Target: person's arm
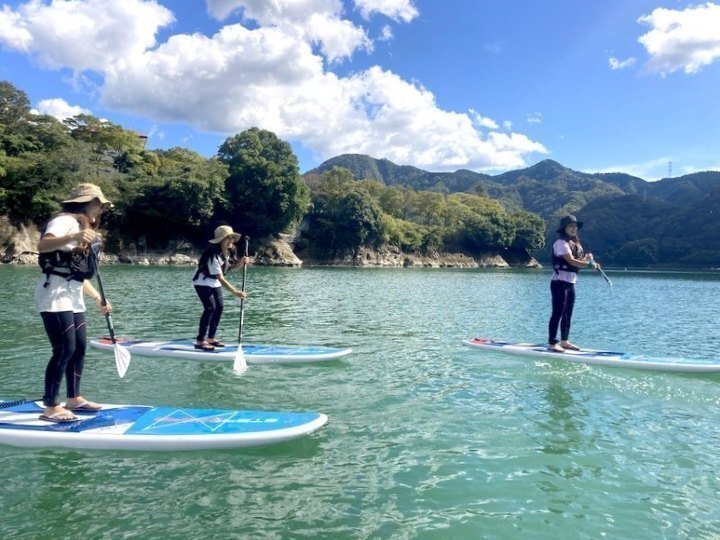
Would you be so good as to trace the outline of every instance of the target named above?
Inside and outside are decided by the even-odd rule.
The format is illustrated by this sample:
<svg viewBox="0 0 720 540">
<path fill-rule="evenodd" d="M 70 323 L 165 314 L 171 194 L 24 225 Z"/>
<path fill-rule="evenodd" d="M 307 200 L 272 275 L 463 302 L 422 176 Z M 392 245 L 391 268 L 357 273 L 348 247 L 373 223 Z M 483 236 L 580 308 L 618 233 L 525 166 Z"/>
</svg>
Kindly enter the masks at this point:
<svg viewBox="0 0 720 540">
<path fill-rule="evenodd" d="M 112 307 L 109 301 L 106 298 L 106 305 L 102 306 L 102 297 L 89 280 L 83 280 L 83 291 L 95 301 L 100 312 L 103 313 L 108 313 L 111 311 Z"/>
<path fill-rule="evenodd" d="M 594 261 L 591 253 L 587 253 L 582 259 L 577 259 L 572 256 L 572 254 L 563 254 L 562 256 L 567 263 L 573 266 L 583 269 L 589 268 L 594 269 L 600 268 L 600 264 Z"/>
<path fill-rule="evenodd" d="M 229 271 L 231 271 L 235 270 L 240 267 L 244 266 L 251 263 L 252 262 L 252 258 L 244 256 L 233 262 L 229 269 Z"/>
<path fill-rule="evenodd" d="M 226 279 L 222 273 L 219 273 L 217 276 L 218 281 L 235 296 L 239 298 L 247 298 L 247 293 L 243 291 L 237 289 Z"/>
<path fill-rule="evenodd" d="M 58 237 L 50 233 L 44 234 L 40 240 L 39 240 L 37 248 L 39 253 L 44 253 L 56 250 L 71 242 L 85 242 L 89 243 L 96 238 L 96 232 L 91 229 L 85 229 L 77 232 Z"/>
</svg>

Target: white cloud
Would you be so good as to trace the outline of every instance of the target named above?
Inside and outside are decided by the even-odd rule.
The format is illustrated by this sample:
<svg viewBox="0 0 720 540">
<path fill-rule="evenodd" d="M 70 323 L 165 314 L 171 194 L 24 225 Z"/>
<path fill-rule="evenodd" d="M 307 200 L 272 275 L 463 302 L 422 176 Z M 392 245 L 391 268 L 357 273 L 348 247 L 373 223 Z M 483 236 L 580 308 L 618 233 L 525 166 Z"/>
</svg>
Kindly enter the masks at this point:
<svg viewBox="0 0 720 540">
<path fill-rule="evenodd" d="M 206 0 L 208 11 L 213 18 L 222 21 L 228 18 L 232 14 L 242 8 L 243 4 L 242 0 Z"/>
<path fill-rule="evenodd" d="M 498 124 L 494 120 L 482 116 L 473 109 L 469 109 L 469 113 L 474 123 L 482 128 L 493 129 L 498 129 Z"/>
<path fill-rule="evenodd" d="M 496 122 L 476 111 L 457 112 L 440 109 L 431 91 L 378 66 L 341 77 L 328 70 L 324 60 L 351 53 L 352 45 L 344 47 L 340 34 L 348 29 L 335 0 L 210 1 L 207 6 L 218 16 L 242 7 L 243 17 L 255 20 L 252 29 L 240 23 L 224 25 L 214 36 L 175 34 L 157 46 L 154 34 L 173 17 L 152 1 L 130 0 L 73 0 L 73 11 L 86 13 L 92 7 L 99 28 L 87 27 L 83 42 L 73 33 L 55 33 L 53 41 L 35 39 L 48 33 L 34 23 L 40 4 L 27 4 L 15 12 L 31 34 L 34 53 L 76 70 L 88 70 L 102 76 L 98 87 L 103 106 L 156 120 L 183 123 L 205 132 L 233 134 L 254 126 L 272 131 L 285 140 L 299 141 L 323 160 L 341 153 L 363 153 L 436 170 L 513 168 L 523 166 L 529 154 L 548 153 L 544 145 L 512 130 L 508 123 L 500 131 Z M 294 21 L 316 21 L 337 23 L 323 30 L 325 57 L 312 48 L 318 38 L 313 27 L 300 31 Z M 62 12 L 51 9 L 57 1 L 44 10 L 47 27 L 58 28 L 64 20 Z M 111 26 L 111 16 L 128 3 L 136 7 L 117 19 L 117 27 Z M 67 51 L 82 46 L 92 60 L 82 62 Z M 128 27 L 135 38 L 126 38 L 124 31 Z M 102 63 L 98 50 L 106 54 Z M 339 41 L 330 39 L 335 31 Z"/>
<path fill-rule="evenodd" d="M 156 139 L 163 140 L 165 137 L 165 132 L 161 130 L 157 124 L 153 124 L 150 130 L 147 135 L 148 140 L 152 140 Z"/>
<path fill-rule="evenodd" d="M 7 47 L 25 53 L 29 52 L 31 49 L 33 38 L 32 34 L 28 29 L 22 15 L 11 10 L 10 6 L 4 5 L 0 11 L 0 43 L 4 43 Z"/>
<path fill-rule="evenodd" d="M 642 162 L 621 164 L 605 167 L 599 170 L 585 171 L 591 173 L 611 173 L 620 172 L 641 178 L 648 181 L 654 181 L 659 180 L 668 176 L 668 163 L 673 160 L 669 156 L 665 156 Z"/>
<path fill-rule="evenodd" d="M 37 54 L 41 62 L 52 68 L 68 67 L 76 71 L 91 70 L 101 71 L 106 64 L 120 62 L 124 58 L 135 56 L 155 45 L 155 34 L 159 28 L 169 24 L 174 20 L 171 12 L 153 1 L 137 0 L 76 0 L 47 4 L 34 0 L 20 6 L 14 13 L 5 6 L 0 16 L 0 43 L 22 52 Z M 14 30 L 8 30 L 6 24 L 13 24 Z"/>
<path fill-rule="evenodd" d="M 392 28 L 388 25 L 384 25 L 381 30 L 380 37 L 377 39 L 380 41 L 388 41 L 392 40 L 394 36 L 393 33 Z"/>
<path fill-rule="evenodd" d="M 399 21 L 409 22 L 419 14 L 412 0 L 354 0 L 356 6 L 360 11 L 363 17 L 367 19 L 374 13 L 378 13 Z"/>
<path fill-rule="evenodd" d="M 277 27 L 285 33 L 306 41 L 319 44 L 323 55 L 332 63 L 349 57 L 358 49 L 372 51 L 372 42 L 364 29 L 342 18 L 343 5 L 339 0 L 207 0 L 208 9 L 211 15 L 219 20 L 224 20 L 237 10 L 242 10 L 244 19 L 256 21 L 262 27 Z"/>
<path fill-rule="evenodd" d="M 686 74 L 693 74 L 720 58 L 720 5 L 709 2 L 703 5 L 689 7 L 684 10 L 677 10 L 658 8 L 651 13 L 638 19 L 640 23 L 651 27 L 650 31 L 640 37 L 638 41 L 645 47 L 650 57 L 646 67 L 649 71 L 665 75 L 682 69 Z"/>
<path fill-rule="evenodd" d="M 88 109 L 78 106 L 71 105 L 61 98 L 54 98 L 42 100 L 37 104 L 37 108 L 33 111 L 37 114 L 46 114 L 52 116 L 61 121 L 68 118 L 81 114 L 92 114 L 92 112 Z"/>
<path fill-rule="evenodd" d="M 609 65 L 612 70 L 620 70 L 628 68 L 632 66 L 636 63 L 636 59 L 633 57 L 628 58 L 625 60 L 620 60 L 614 57 L 610 57 L 608 61 Z"/>
<path fill-rule="evenodd" d="M 534 112 L 527 115 L 526 120 L 529 124 L 538 124 L 542 123 L 542 113 L 538 112 Z"/>
</svg>

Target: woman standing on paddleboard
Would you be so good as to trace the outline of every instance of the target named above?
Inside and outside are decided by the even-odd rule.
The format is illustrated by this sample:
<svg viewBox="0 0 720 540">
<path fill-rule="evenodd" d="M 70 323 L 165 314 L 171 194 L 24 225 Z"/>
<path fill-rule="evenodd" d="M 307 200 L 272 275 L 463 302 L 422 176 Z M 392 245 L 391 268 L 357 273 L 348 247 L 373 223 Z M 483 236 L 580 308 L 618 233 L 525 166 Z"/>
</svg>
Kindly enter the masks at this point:
<svg viewBox="0 0 720 540">
<path fill-rule="evenodd" d="M 86 331 L 85 308 L 83 293 L 87 293 L 96 303 L 102 313 L 110 312 L 110 304 L 102 305 L 101 296 L 88 279 L 93 275 L 96 262 L 92 257 L 98 254 L 102 244 L 101 238 L 96 231 L 101 213 L 112 205 L 104 196 L 100 188 L 94 184 L 82 183 L 72 190 L 69 199 L 62 202 L 62 210 L 48 222 L 38 244 L 39 260 L 43 275 L 36 285 L 35 301 L 52 348 L 52 355 L 45 370 L 44 411 L 39 419 L 58 423 L 76 421 L 73 410 L 98 411 L 101 406 L 82 397 L 80 387 L 86 349 Z M 63 376 L 65 376 L 67 388 L 65 405 L 61 405 L 59 394 Z"/>
<path fill-rule="evenodd" d="M 223 224 L 215 229 L 214 238 L 209 241 L 211 245 L 201 255 L 198 266 L 193 278 L 193 285 L 203 305 L 203 310 L 196 339 L 195 349 L 211 351 L 218 347 L 225 347 L 224 343 L 219 342 L 215 337 L 224 307 L 221 287 L 225 287 L 235 296 L 243 299 L 247 297 L 246 293 L 235 288 L 225 277 L 230 270 L 249 262 L 249 258 L 242 257 L 231 266 L 230 261 L 230 252 L 236 242 L 240 239 L 241 235 L 234 232 L 232 228 Z"/>
<path fill-rule="evenodd" d="M 567 350 L 580 350 L 577 346 L 568 341 L 575 299 L 575 285 L 578 271 L 583 268 L 600 269 L 599 264 L 594 261 L 591 253 L 585 254 L 578 236 L 578 231 L 584 225 L 572 215 L 565 215 L 560 222 L 560 226 L 557 230 L 559 237 L 554 243 L 552 249 L 552 255 L 553 273 L 551 282 L 552 312 L 548 329 L 549 333 L 548 348 L 553 351 L 560 352 Z M 557 340 L 558 327 L 560 328 L 561 340 Z"/>
</svg>

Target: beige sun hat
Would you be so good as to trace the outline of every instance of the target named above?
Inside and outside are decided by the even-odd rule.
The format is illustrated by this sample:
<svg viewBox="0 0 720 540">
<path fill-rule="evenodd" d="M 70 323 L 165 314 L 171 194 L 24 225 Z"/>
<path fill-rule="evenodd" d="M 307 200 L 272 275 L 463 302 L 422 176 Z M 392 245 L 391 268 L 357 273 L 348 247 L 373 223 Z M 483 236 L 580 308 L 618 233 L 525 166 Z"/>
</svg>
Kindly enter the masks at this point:
<svg viewBox="0 0 720 540">
<path fill-rule="evenodd" d="M 70 191 L 69 199 L 62 201 L 64 203 L 80 203 L 89 202 L 96 199 L 104 206 L 113 207 L 112 203 L 107 199 L 106 199 L 101 190 L 98 186 L 91 183 L 80 183 Z"/>
<path fill-rule="evenodd" d="M 241 238 L 241 234 L 235 233 L 231 227 L 226 225 L 221 225 L 214 230 L 215 237 L 208 242 L 216 244 L 223 241 L 226 237 L 232 236 L 235 241 L 237 241 Z"/>
</svg>

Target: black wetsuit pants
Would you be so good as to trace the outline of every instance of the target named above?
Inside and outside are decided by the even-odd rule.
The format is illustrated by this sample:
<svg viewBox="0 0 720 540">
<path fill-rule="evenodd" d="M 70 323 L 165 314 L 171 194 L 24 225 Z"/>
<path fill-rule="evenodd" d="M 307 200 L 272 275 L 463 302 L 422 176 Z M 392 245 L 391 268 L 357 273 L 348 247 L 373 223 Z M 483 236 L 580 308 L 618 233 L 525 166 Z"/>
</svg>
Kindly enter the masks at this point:
<svg viewBox="0 0 720 540">
<path fill-rule="evenodd" d="M 43 399 L 43 404 L 47 407 L 57 406 L 60 402 L 59 393 L 64 374 L 66 381 L 68 398 L 74 398 L 80 395 L 80 382 L 83 370 L 86 350 L 86 324 L 85 313 L 74 313 L 70 311 L 62 312 L 42 312 L 41 314 L 46 332 L 52 347 L 52 355 L 46 368 L 45 377 L 45 387 Z"/>
<path fill-rule="evenodd" d="M 194 287 L 203 305 L 204 309 L 201 318 L 197 338 L 198 342 L 204 341 L 206 338 L 215 339 L 217 329 L 221 318 L 224 307 L 222 292 L 221 287 L 216 287 L 200 286 L 196 285 Z"/>
<path fill-rule="evenodd" d="M 551 280 L 552 312 L 548 328 L 549 336 L 548 343 L 553 344 L 558 343 L 557 336 L 558 327 L 560 327 L 561 340 L 567 341 L 569 338 L 571 323 L 575 300 L 575 284 L 560 280 Z"/>
</svg>

